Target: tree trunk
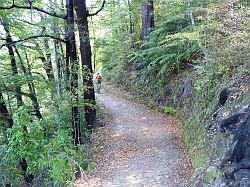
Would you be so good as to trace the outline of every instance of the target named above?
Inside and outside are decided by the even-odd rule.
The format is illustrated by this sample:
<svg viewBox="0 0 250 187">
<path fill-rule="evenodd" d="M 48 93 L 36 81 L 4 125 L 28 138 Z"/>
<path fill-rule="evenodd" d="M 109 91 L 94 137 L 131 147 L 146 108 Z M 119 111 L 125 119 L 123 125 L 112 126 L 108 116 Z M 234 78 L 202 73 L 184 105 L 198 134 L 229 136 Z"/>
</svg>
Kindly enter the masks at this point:
<svg viewBox="0 0 250 187">
<path fill-rule="evenodd" d="M 131 35 L 131 47 L 134 48 L 135 48 L 135 44 L 134 33 L 134 27 L 132 19 L 132 15 L 131 4 L 130 0 L 128 0 L 127 3 L 128 3 L 129 13 L 129 31 Z"/>
<path fill-rule="evenodd" d="M 93 49 L 93 72 L 97 71 L 96 70 L 96 51 L 97 53 L 96 48 L 95 46 L 93 47 L 92 45 Z M 93 36 L 93 40 L 94 46 L 96 43 L 96 32 L 94 27 L 94 23 L 92 18 L 91 16 L 91 21 Z"/>
<path fill-rule="evenodd" d="M 154 27 L 154 11 L 153 0 L 149 0 L 147 1 L 142 3 L 142 39 L 145 40 L 147 39 L 150 33 Z"/>
<path fill-rule="evenodd" d="M 71 67 L 71 72 L 70 81 L 71 85 L 72 103 L 72 119 L 73 135 L 74 145 L 77 145 L 81 143 L 80 124 L 79 116 L 78 99 L 78 71 L 79 65 L 77 59 L 76 45 L 75 41 L 74 24 L 74 17 L 73 4 L 73 0 L 68 0 L 67 3 L 67 27 L 68 25 L 67 34 L 67 41 L 68 57 L 69 63 Z"/>
<path fill-rule="evenodd" d="M 59 45 L 57 40 L 54 40 L 54 50 L 55 54 L 56 70 L 56 81 L 57 95 L 61 95 L 61 61 L 60 54 L 58 52 L 59 48 L 58 44 Z"/>
<path fill-rule="evenodd" d="M 18 74 L 18 72 L 15 58 L 14 53 L 14 51 L 12 45 L 7 45 L 9 55 L 11 63 L 12 72 L 13 76 L 17 76 Z M 17 106 L 21 106 L 25 104 L 24 103 L 22 99 L 21 90 L 21 86 L 16 85 L 15 88 L 15 95 L 17 102 Z M 2 19 L 2 24 L 6 33 L 6 39 L 7 43 L 9 43 L 13 42 L 13 41 L 8 28 L 8 26 Z"/>
<path fill-rule="evenodd" d="M 69 63 L 70 64 L 69 60 L 70 62 L 70 55 L 69 57 L 70 51 L 70 47 L 69 49 L 70 45 L 69 34 L 68 32 L 70 32 L 68 27 L 70 26 L 66 26 L 65 32 L 66 34 L 66 54 L 65 58 L 64 73 L 64 77 L 66 85 L 66 89 L 69 90 L 69 84 L 70 72 L 69 65 L 70 67 Z M 69 22 L 68 24 L 69 20 L 67 20 L 67 25 L 70 24 Z"/>
<path fill-rule="evenodd" d="M 48 60 L 48 56 L 47 55 L 49 54 L 44 54 L 43 50 L 39 44 L 37 42 L 36 44 L 38 54 L 39 52 L 39 56 L 38 58 L 42 61 L 43 67 L 46 73 L 47 77 L 49 81 L 54 81 L 54 76 L 52 67 L 51 58 L 49 59 L 51 60 Z M 44 40 L 44 46 L 46 49 L 45 44 L 46 42 Z M 47 48 L 45 53 L 47 53 L 47 50 L 50 50 L 48 49 Z"/>
<path fill-rule="evenodd" d="M 60 48 L 58 40 L 55 40 L 53 41 L 54 45 L 54 53 L 56 68 L 56 85 L 57 95 L 60 96 L 61 94 L 61 66 L 62 62 L 61 57 L 59 51 L 59 46 Z M 54 19 L 53 22 L 54 22 L 53 29 L 54 32 L 57 37 L 61 37 L 60 36 L 58 28 L 58 24 L 57 20 Z M 56 5 L 57 4 L 57 0 L 54 0 L 54 4 Z"/>
<path fill-rule="evenodd" d="M 38 119 L 42 119 L 42 115 L 40 111 L 39 101 L 38 103 L 38 101 L 36 92 L 34 83 L 32 80 L 32 82 L 28 84 L 30 92 L 32 104 L 35 112 L 35 116 L 36 115 Z M 27 75 L 32 76 L 30 65 L 27 53 L 25 51 L 25 56 L 28 68 L 27 67 L 28 72 L 27 70 Z M 24 69 L 25 71 L 25 67 L 23 67 Z"/>
<path fill-rule="evenodd" d="M 77 18 L 77 23 L 79 32 L 80 44 L 81 61 L 82 65 L 83 77 L 83 82 L 85 90 L 84 95 L 84 99 L 87 104 L 84 109 L 85 111 L 85 116 L 87 128 L 88 129 L 90 130 L 95 128 L 96 117 L 95 102 L 95 98 L 93 80 L 93 72 L 91 60 L 91 49 L 89 35 L 88 22 L 87 17 L 88 19 L 88 11 L 86 7 L 86 0 L 75 0 L 75 6 Z"/>
<path fill-rule="evenodd" d="M 44 46 L 46 51 L 45 53 L 46 61 L 44 61 L 44 68 L 48 77 L 49 80 L 54 82 L 55 81 L 54 76 L 51 57 L 51 52 L 49 46 L 48 39 L 46 38 L 44 38 Z"/>
<path fill-rule="evenodd" d="M 13 122 L 12 118 L 7 109 L 7 107 L 4 101 L 3 95 L 0 91 L 0 125 L 3 125 L 1 124 L 5 125 L 6 128 L 12 128 L 13 124 Z"/>
<path fill-rule="evenodd" d="M 53 83 L 55 83 L 54 73 L 53 71 L 51 55 L 51 50 L 49 46 L 49 42 L 48 38 L 45 37 L 43 40 L 44 51 L 41 47 L 40 47 L 38 43 L 37 44 L 38 50 L 41 56 L 40 57 L 41 61 L 42 59 L 44 69 L 45 69 L 47 77 L 49 78 L 47 79 Z M 46 33 L 46 27 L 42 27 L 42 32 Z M 42 21 L 43 20 L 46 18 L 42 15 L 40 15 Z M 45 54 L 44 52 L 45 49 Z"/>
<path fill-rule="evenodd" d="M 192 10 L 192 0 L 187 0 L 188 8 L 188 14 L 190 21 L 193 27 L 195 24 L 195 23 Z"/>
<path fill-rule="evenodd" d="M 8 50 L 11 62 L 11 64 L 13 76 L 17 76 L 18 74 L 18 73 L 15 56 L 14 54 L 14 50 L 12 45 L 7 45 Z M 20 158 L 23 160 L 18 164 L 20 165 L 22 170 L 24 173 L 24 178 L 25 182 L 29 183 L 32 181 L 33 177 L 33 175 L 32 174 L 28 174 L 27 170 L 28 166 L 27 162 L 25 158 Z M 17 102 L 17 106 L 20 107 L 20 106 L 24 106 L 24 101 L 23 103 L 21 92 L 21 88 L 20 86 L 16 86 L 15 89 L 15 94 Z M 6 39 L 7 43 L 9 43 L 13 42 L 8 26 L 2 19 L 1 21 L 3 26 L 6 33 Z M 9 127 L 11 128 L 13 125 L 13 121 L 10 116 L 9 119 Z M 2 93 L 0 96 L 2 101 L 3 101 L 2 97 Z M 3 107 L 4 107 L 3 102 L 1 102 Z M 7 109 L 7 107 L 5 111 L 6 113 Z"/>
<path fill-rule="evenodd" d="M 32 105 L 34 109 L 35 115 L 36 115 L 38 119 L 42 119 L 42 114 L 41 114 L 39 105 L 36 93 L 35 88 L 33 81 L 29 83 L 28 84 L 30 94 L 30 98 L 32 102 Z M 30 68 L 29 67 L 27 72 L 27 69 L 24 64 L 24 61 L 23 61 L 19 52 L 17 48 L 14 45 L 15 51 L 19 59 L 22 70 L 24 74 L 24 75 L 31 76 L 32 76 Z M 29 66 L 29 62 L 28 57 L 26 52 L 25 51 L 26 61 L 27 59 L 27 63 Z"/>
</svg>

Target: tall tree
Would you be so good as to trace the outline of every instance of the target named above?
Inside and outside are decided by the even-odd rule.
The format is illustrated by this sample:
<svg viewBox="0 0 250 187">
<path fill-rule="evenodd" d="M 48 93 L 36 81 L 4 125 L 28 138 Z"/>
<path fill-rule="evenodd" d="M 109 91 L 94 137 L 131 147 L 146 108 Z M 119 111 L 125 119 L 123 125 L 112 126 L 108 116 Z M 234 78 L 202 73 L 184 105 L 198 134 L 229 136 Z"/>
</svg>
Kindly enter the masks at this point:
<svg viewBox="0 0 250 187">
<path fill-rule="evenodd" d="M 148 36 L 154 27 L 154 5 L 153 0 L 147 0 L 142 2 L 142 39 L 145 40 L 149 37 Z"/>
<path fill-rule="evenodd" d="M 11 129 L 10 139 L 4 142 L 6 149 L 12 150 L 17 149 L 13 154 L 9 151 L 0 155 L 7 155 L 7 152 L 13 157 L 6 159 L 5 165 L 11 165 L 10 168 L 13 171 L 20 168 L 24 171 L 26 183 L 31 177 L 27 175 L 29 171 L 34 172 L 34 176 L 38 173 L 37 167 L 42 167 L 35 164 L 43 159 L 48 161 L 46 168 L 50 172 L 58 164 L 57 160 L 49 161 L 56 157 L 60 153 L 49 150 L 43 146 L 45 142 L 50 144 L 49 149 L 55 146 L 54 141 L 58 141 L 58 137 L 66 140 L 73 139 L 73 145 L 65 141 L 60 145 L 56 144 L 62 149 L 67 148 L 63 153 L 68 156 L 67 158 L 78 161 L 79 154 L 76 153 L 78 146 L 81 142 L 80 120 L 78 95 L 80 94 L 78 90 L 79 85 L 79 61 L 77 55 L 75 33 L 74 4 L 74 0 L 65 0 L 66 4 L 67 16 L 58 14 L 63 12 L 54 0 L 54 4 L 50 0 L 50 5 L 40 9 L 45 4 L 40 1 L 24 1 L 20 2 L 14 1 L 9 6 L 4 3 L 0 3 L 0 9 L 9 24 L 11 33 L 13 38 L 9 37 L 8 40 L 2 37 L 0 48 L 7 47 L 5 51 L 1 51 L 1 59 L 4 63 L 0 66 L 1 77 L 0 82 L 1 86 L 3 85 L 9 90 L 0 90 L 0 120 L 4 119 L 4 124 L 8 127 L 12 127 L 12 123 L 6 105 L 3 99 L 3 94 L 11 92 L 15 93 L 14 98 L 9 99 L 10 103 L 9 105 L 13 107 L 13 101 L 16 101 L 16 91 L 18 91 L 21 100 L 23 95 L 25 99 L 24 101 L 27 106 L 19 110 L 14 104 L 13 111 L 16 128 Z M 60 94 L 60 80 L 64 76 L 61 74 L 67 75 L 68 85 L 68 89 L 61 89 L 64 93 Z M 31 98 L 32 105 L 36 114 L 40 120 L 35 119 L 26 109 L 29 105 L 29 100 L 26 100 L 27 96 Z M 56 86 L 48 83 L 55 83 L 58 81 L 57 89 L 58 93 L 58 97 L 47 97 L 52 89 Z M 70 177 L 73 181 L 73 176 L 54 176 L 53 180 L 58 182 L 67 181 Z M 58 110 L 54 110 L 49 104 L 53 102 L 58 103 L 56 99 L 65 101 L 66 105 L 63 102 L 58 104 Z M 63 63 L 67 73 L 60 70 L 59 51 L 59 47 Z M 68 122 L 70 119 L 72 123 L 72 129 L 73 135 L 68 136 Z M 59 163 L 66 163 L 66 168 L 72 168 L 66 159 L 60 158 Z M 7 64 L 9 56 L 10 58 L 13 72 L 11 76 Z M 43 20 L 39 20 L 40 14 L 38 13 L 50 15 Z M 23 21 L 21 24 L 13 17 L 20 16 Z M 32 22 L 29 24 L 30 17 L 28 10 L 32 10 Z M 20 159 L 19 165 L 15 164 L 8 164 Z M 44 117 L 43 119 L 38 107 L 41 106 Z M 67 40 L 58 40 L 63 34 Z M 12 85 L 18 86 L 23 89 L 10 88 Z M 52 70 L 55 66 L 57 70 L 55 76 Z M 36 138 L 41 138 L 44 140 L 36 142 Z M 46 157 L 49 155 L 50 158 L 41 158 L 41 155 Z M 28 23 L 31 30 L 27 30 L 27 25 Z M 36 151 L 40 156 L 34 156 Z M 17 73 L 24 74 L 17 77 Z M 37 146 L 32 147 L 35 141 Z M 63 19 L 60 23 L 58 18 Z M 52 45 L 52 38 L 54 41 L 54 45 Z M 66 52 L 65 46 L 62 42 L 66 43 Z M 36 60 L 41 58 L 42 62 Z M 36 89 L 39 94 L 36 96 Z M 66 60 L 62 58 L 66 55 Z M 46 79 L 50 81 L 42 81 L 40 81 Z M 60 171 L 60 167 L 55 170 Z M 9 173 L 5 175 L 9 178 Z M 17 182 L 13 180 L 13 185 Z M 52 20 L 51 16 L 56 17 Z M 0 159 L 1 164 L 4 160 Z M 0 141 L 1 147 L 3 141 Z M 10 82 L 7 81 L 11 77 Z M 24 105 L 18 103 L 19 106 Z M 19 180 L 20 183 L 25 182 Z M 60 0 L 60 3 L 65 1 Z M 22 133 L 23 136 L 18 136 Z M 33 158 L 37 159 L 34 162 Z M 0 166 L 1 171 L 3 166 Z M 26 91 L 30 93 L 23 93 Z"/>
<path fill-rule="evenodd" d="M 13 40 L 9 30 L 8 25 L 5 21 L 1 20 L 1 22 L 6 33 L 6 42 L 8 43 L 7 46 L 11 63 L 12 72 L 13 76 L 17 76 L 18 74 L 17 64 L 16 61 L 13 46 L 9 43 L 13 42 Z M 30 175 L 28 172 L 28 164 L 25 158 L 23 156 L 19 164 L 24 174 L 24 180 L 28 183 L 30 183 L 33 178 L 33 175 Z M 15 87 L 15 95 L 17 103 L 17 106 L 20 107 L 24 105 L 21 92 L 21 86 L 17 85 Z M 9 116 L 9 124 L 13 123 L 11 118 Z M 27 133 L 27 129 L 25 129 L 26 134 Z M 9 125 L 11 129 L 12 126 Z M 0 99 L 3 100 L 2 98 Z M 0 96 L 2 97 L 2 95 Z M 3 105 L 3 102 L 2 103 Z M 3 106 L 4 108 L 4 105 Z M 6 110 L 5 111 L 6 113 Z"/>
<path fill-rule="evenodd" d="M 28 83 L 29 92 L 29 96 L 32 102 L 33 107 L 35 115 L 36 115 L 38 119 L 42 119 L 42 115 L 40 111 L 39 103 L 38 101 L 36 92 L 34 82 L 32 81 Z M 27 63 L 28 68 L 25 67 L 24 62 L 19 51 L 16 46 L 14 46 L 15 50 L 16 53 L 19 59 L 20 64 L 21 66 L 21 68 L 25 76 L 29 76 L 31 77 L 32 75 L 30 67 L 30 65 L 27 53 L 25 50 L 25 56 Z"/>
<path fill-rule="evenodd" d="M 195 24 L 195 22 L 192 9 L 192 0 L 187 0 L 188 10 L 188 16 L 193 27 Z"/>
<path fill-rule="evenodd" d="M 70 81 L 71 85 L 72 103 L 72 118 L 73 136 L 74 144 L 77 145 L 81 143 L 80 124 L 79 116 L 78 97 L 78 72 L 79 66 L 77 58 L 76 44 L 75 42 L 74 21 L 74 15 L 73 0 L 68 0 L 67 3 L 67 28 L 68 26 L 67 33 L 67 54 L 70 66 L 71 66 L 71 74 Z"/>
<path fill-rule="evenodd" d="M 132 11 L 131 4 L 130 0 L 128 0 L 127 3 L 128 3 L 129 15 L 129 29 L 132 39 L 131 43 L 131 47 L 134 48 L 135 46 L 135 40 L 133 34 L 134 36 L 134 24 L 132 18 Z"/>
<path fill-rule="evenodd" d="M 18 71 L 15 57 L 14 52 L 13 46 L 9 44 L 7 46 L 10 59 L 12 71 L 13 76 L 17 76 L 18 75 Z M 17 106 L 21 106 L 24 105 L 24 104 L 21 93 L 21 86 L 17 85 L 15 85 L 15 95 L 17 102 Z M 0 21 L 1 22 L 6 33 L 6 42 L 9 43 L 13 42 L 13 40 L 10 33 L 7 22 L 2 19 Z"/>
<path fill-rule="evenodd" d="M 93 80 L 93 71 L 91 57 L 91 49 L 89 35 L 88 20 L 88 16 L 93 16 L 98 14 L 103 8 L 105 4 L 104 0 L 102 6 L 96 13 L 90 14 L 89 13 L 86 6 L 86 0 L 75 0 L 75 6 L 77 18 L 77 23 L 79 32 L 80 44 L 81 61 L 82 65 L 83 75 L 83 80 L 84 88 L 86 89 L 84 93 L 84 98 L 87 103 L 84 108 L 85 112 L 85 117 L 87 125 L 88 130 L 95 128 L 96 115 L 95 104 L 95 98 Z"/>
</svg>

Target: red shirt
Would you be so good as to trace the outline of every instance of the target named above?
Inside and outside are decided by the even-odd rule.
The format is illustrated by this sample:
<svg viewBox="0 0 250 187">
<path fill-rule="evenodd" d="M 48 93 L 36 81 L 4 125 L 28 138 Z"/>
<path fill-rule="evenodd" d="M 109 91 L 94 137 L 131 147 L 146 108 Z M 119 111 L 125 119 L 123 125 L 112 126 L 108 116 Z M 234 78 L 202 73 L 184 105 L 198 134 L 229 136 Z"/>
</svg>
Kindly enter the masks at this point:
<svg viewBox="0 0 250 187">
<path fill-rule="evenodd" d="M 96 78 L 97 81 L 101 81 L 102 79 L 103 78 L 99 75 L 97 75 Z"/>
</svg>

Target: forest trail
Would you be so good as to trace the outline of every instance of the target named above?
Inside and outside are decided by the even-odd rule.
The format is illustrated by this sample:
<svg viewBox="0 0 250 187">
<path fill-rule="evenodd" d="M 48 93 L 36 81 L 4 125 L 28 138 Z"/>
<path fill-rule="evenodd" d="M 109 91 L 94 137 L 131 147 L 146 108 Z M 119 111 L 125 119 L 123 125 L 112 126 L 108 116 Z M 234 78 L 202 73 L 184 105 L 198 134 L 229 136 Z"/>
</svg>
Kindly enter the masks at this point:
<svg viewBox="0 0 250 187">
<path fill-rule="evenodd" d="M 125 99 L 115 91 L 116 94 L 108 93 L 102 93 L 97 95 L 97 99 L 105 108 L 110 116 L 112 117 L 111 124 L 101 128 L 99 133 L 105 134 L 102 140 L 97 140 L 97 143 L 101 141 L 102 146 L 95 157 L 97 163 L 97 167 L 89 177 L 88 183 L 76 185 L 79 187 L 81 186 L 126 187 L 141 187 L 145 186 L 180 187 L 188 186 L 188 180 L 191 174 L 191 169 L 187 158 L 183 151 L 181 140 L 181 136 L 180 123 L 174 118 L 150 111 L 143 105 L 137 104 Z"/>
</svg>

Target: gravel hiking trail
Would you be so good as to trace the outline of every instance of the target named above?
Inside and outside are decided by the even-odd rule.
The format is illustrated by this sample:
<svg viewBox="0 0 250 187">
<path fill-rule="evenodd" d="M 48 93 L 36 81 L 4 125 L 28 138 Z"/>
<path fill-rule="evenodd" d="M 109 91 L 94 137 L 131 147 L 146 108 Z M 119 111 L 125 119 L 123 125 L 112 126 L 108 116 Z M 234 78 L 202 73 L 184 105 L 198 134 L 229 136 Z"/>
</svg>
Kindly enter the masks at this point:
<svg viewBox="0 0 250 187">
<path fill-rule="evenodd" d="M 157 187 L 186 187 L 191 174 L 191 168 L 183 147 L 181 139 L 182 134 L 181 125 L 179 121 L 172 117 L 166 116 L 159 113 L 150 111 L 145 106 L 130 101 L 118 94 L 113 94 L 109 92 L 102 93 L 97 95 L 97 101 L 104 106 L 107 113 L 112 119 L 110 123 L 104 127 L 101 127 L 98 131 L 102 138 L 96 138 L 95 142 L 101 144 L 96 152 L 95 158 L 96 166 L 95 170 L 88 176 L 87 182 L 75 185 L 78 187 L 86 186 L 93 187 Z"/>
</svg>

